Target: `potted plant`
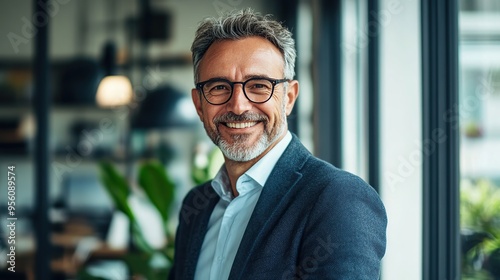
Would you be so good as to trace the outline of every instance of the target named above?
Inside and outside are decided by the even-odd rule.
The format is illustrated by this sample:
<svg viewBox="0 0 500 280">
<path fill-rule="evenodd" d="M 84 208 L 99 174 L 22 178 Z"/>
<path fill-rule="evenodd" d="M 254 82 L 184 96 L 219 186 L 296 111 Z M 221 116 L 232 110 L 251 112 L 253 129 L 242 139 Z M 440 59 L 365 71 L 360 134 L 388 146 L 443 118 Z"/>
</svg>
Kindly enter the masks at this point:
<svg viewBox="0 0 500 280">
<path fill-rule="evenodd" d="M 462 232 L 461 230 L 462 246 L 462 271 L 465 279 L 500 279 L 500 189 L 487 180 L 479 180 L 475 181 L 467 180 L 463 180 L 461 187 L 461 196 L 460 203 Z"/>
</svg>

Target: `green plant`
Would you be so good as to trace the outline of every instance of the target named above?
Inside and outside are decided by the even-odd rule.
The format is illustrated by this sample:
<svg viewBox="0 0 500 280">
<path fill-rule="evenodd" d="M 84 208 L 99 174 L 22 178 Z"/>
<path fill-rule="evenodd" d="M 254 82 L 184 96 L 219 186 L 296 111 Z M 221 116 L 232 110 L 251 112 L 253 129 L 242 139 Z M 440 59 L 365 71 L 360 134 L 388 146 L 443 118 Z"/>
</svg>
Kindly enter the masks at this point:
<svg viewBox="0 0 500 280">
<path fill-rule="evenodd" d="M 118 172 L 111 162 L 101 162 L 99 166 L 103 184 L 111 197 L 117 210 L 121 211 L 128 217 L 131 227 L 132 239 L 134 247 L 122 258 L 127 264 L 132 275 L 150 280 L 161 279 L 166 279 L 169 268 L 173 261 L 174 244 L 173 239 L 168 229 L 168 224 L 171 207 L 175 197 L 175 186 L 162 164 L 154 160 L 141 162 L 138 172 L 138 187 L 140 187 L 150 202 L 158 212 L 162 219 L 163 233 L 167 241 L 165 247 L 158 249 L 152 248 L 145 238 L 137 218 L 137 213 L 135 213 L 129 203 L 129 198 L 133 194 L 131 186 L 125 177 Z"/>
<path fill-rule="evenodd" d="M 200 145 L 197 149 L 192 160 L 191 173 L 191 177 L 194 183 L 197 185 L 201 184 L 213 178 L 219 170 L 219 169 L 224 162 L 224 159 L 221 150 L 215 146 L 210 148 Z"/>
<path fill-rule="evenodd" d="M 500 264 L 500 189 L 487 180 L 478 180 L 476 181 L 464 180 L 461 185 L 460 212 L 462 231 L 462 251 L 463 255 L 462 270 L 465 275 L 474 275 L 475 279 L 500 279 L 498 268 Z"/>
</svg>

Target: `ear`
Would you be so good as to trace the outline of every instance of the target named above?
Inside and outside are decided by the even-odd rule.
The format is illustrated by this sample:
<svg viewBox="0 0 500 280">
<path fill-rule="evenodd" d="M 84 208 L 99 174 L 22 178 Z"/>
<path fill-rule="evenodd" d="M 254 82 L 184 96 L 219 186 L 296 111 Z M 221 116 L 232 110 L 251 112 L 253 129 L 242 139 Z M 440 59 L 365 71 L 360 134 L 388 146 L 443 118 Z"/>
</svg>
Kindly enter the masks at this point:
<svg viewBox="0 0 500 280">
<path fill-rule="evenodd" d="M 288 82 L 286 97 L 287 98 L 286 103 L 286 116 L 290 115 L 294 106 L 294 105 L 299 93 L 299 83 L 297 80 L 293 80 Z"/>
<path fill-rule="evenodd" d="M 201 95 L 197 88 L 193 88 L 191 91 L 192 96 L 192 100 L 195 107 L 198 115 L 201 121 L 203 122 L 202 105 Z"/>
</svg>

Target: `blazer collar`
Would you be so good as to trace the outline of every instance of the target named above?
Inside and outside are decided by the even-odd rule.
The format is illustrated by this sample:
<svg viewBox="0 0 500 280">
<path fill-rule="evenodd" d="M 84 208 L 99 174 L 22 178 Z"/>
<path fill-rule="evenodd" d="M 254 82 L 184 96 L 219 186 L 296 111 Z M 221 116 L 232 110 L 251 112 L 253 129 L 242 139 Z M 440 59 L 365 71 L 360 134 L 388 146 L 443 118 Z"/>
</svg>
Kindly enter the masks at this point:
<svg viewBox="0 0 500 280">
<path fill-rule="evenodd" d="M 300 142 L 296 135 L 292 134 L 292 140 L 272 171 L 256 205 L 244 234 L 241 242 L 230 273 L 229 279 L 240 279 L 247 263 L 255 247 L 272 227 L 276 222 L 287 201 L 287 196 L 302 176 L 300 171 L 307 158 L 311 156 L 309 152 Z"/>
</svg>

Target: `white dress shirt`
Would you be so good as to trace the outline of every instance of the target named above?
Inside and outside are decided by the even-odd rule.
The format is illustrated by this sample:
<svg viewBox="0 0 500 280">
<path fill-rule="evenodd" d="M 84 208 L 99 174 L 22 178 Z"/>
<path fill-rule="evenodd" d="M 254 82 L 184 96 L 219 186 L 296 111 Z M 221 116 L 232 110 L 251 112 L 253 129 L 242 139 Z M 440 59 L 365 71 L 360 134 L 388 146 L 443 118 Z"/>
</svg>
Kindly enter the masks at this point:
<svg viewBox="0 0 500 280">
<path fill-rule="evenodd" d="M 237 179 L 236 186 L 239 195 L 235 198 L 232 193 L 229 178 L 224 164 L 213 180 L 212 185 L 215 191 L 221 198 L 212 213 L 208 225 L 208 230 L 205 236 L 198 261 L 195 273 L 195 280 L 223 280 L 228 279 L 232 266 L 234 260 L 244 233 L 253 211 L 263 188 L 272 170 L 288 145 L 292 138 L 291 133 L 287 132 L 286 136 L 272 149 L 246 172 Z"/>
</svg>

